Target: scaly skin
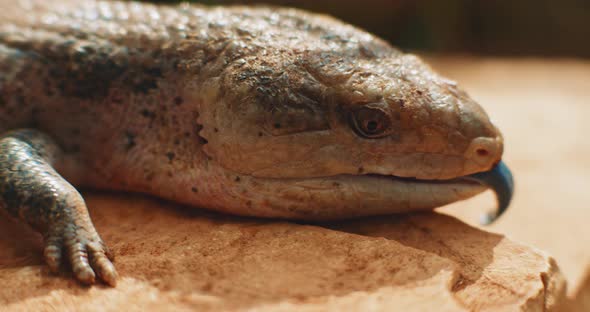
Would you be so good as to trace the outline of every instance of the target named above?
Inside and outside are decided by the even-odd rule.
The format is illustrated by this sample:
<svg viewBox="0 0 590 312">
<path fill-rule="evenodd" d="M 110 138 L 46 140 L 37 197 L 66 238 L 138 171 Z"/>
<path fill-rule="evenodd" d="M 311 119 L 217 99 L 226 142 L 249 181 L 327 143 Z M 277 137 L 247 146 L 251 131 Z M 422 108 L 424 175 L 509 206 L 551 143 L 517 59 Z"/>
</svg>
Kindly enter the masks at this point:
<svg viewBox="0 0 590 312">
<path fill-rule="evenodd" d="M 500 161 L 503 147 L 501 135 L 482 109 L 451 81 L 437 75 L 417 57 L 403 53 L 376 37 L 331 18 L 291 9 L 239 7 L 164 6 L 119 2 L 69 1 L 16 1 L 0 0 L 0 206 L 42 232 L 46 238 L 46 259 L 52 269 L 58 268 L 63 254 L 69 258 L 76 277 L 87 284 L 95 281 L 95 276 L 114 286 L 117 274 L 109 259 L 110 254 L 93 227 L 81 197 L 73 186 L 141 192 L 196 206 L 241 215 L 315 220 L 347 218 L 433 208 L 473 196 L 487 188 L 455 178 L 489 170 Z"/>
</svg>

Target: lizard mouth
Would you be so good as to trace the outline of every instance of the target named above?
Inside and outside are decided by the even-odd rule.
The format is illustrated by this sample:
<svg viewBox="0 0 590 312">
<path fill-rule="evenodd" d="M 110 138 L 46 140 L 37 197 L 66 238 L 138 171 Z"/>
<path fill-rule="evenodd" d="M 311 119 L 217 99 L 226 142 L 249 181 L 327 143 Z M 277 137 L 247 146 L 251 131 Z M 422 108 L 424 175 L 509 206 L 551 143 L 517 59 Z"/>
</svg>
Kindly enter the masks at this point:
<svg viewBox="0 0 590 312">
<path fill-rule="evenodd" d="M 369 177 L 385 179 L 392 179 L 403 183 L 412 184 L 425 184 L 434 186 L 439 185 L 447 185 L 451 184 L 462 185 L 481 185 L 493 191 L 497 197 L 498 206 L 496 210 L 484 215 L 481 221 L 482 224 L 490 224 L 496 220 L 506 211 L 510 204 L 514 191 L 514 181 L 511 172 L 504 162 L 501 161 L 489 171 L 481 172 L 466 176 L 444 180 L 433 180 L 399 177 L 391 175 L 368 174 Z"/>
<path fill-rule="evenodd" d="M 224 199 L 230 201 L 219 203 L 220 207 L 235 207 L 246 206 L 248 211 L 231 209 L 223 210 L 232 213 L 262 217 L 283 218 L 316 221 L 336 220 L 367 216 L 385 215 L 415 211 L 425 211 L 470 198 L 490 189 L 494 191 L 498 200 L 498 207 L 493 213 L 487 214 L 484 223 L 489 223 L 497 219 L 507 208 L 513 193 L 513 184 L 512 175 L 504 163 L 500 162 L 495 167 L 488 171 L 446 180 L 431 180 L 399 177 L 391 175 L 367 174 L 358 175 L 352 174 L 342 174 L 304 178 L 269 178 L 241 175 L 226 188 L 227 196 L 213 198 L 217 200 Z"/>
<path fill-rule="evenodd" d="M 386 179 L 392 179 L 408 183 L 438 184 L 458 183 L 465 184 L 463 183 L 469 184 L 479 184 L 478 182 L 473 180 L 466 177 L 461 177 L 449 179 L 421 179 L 409 177 L 401 177 L 393 175 L 371 174 L 366 174 L 366 176 L 375 178 Z"/>
</svg>

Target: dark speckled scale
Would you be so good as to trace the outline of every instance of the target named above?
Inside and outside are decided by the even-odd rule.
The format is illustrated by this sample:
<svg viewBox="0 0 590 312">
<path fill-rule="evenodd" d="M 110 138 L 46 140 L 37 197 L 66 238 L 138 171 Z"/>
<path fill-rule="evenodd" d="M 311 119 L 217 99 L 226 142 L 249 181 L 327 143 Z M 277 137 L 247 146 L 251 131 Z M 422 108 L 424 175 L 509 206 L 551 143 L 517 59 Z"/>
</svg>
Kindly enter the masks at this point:
<svg viewBox="0 0 590 312">
<path fill-rule="evenodd" d="M 19 217 L 41 231 L 46 231 L 48 220 L 55 218 L 55 210 L 63 208 L 64 203 L 62 199 L 52 197 L 56 190 L 55 184 L 60 182 L 60 177 L 51 166 L 51 159 L 57 156 L 47 152 L 47 147 L 50 143 L 32 130 L 22 130 L 6 134 L 0 140 L 0 201 L 10 214 L 15 217 Z"/>
</svg>

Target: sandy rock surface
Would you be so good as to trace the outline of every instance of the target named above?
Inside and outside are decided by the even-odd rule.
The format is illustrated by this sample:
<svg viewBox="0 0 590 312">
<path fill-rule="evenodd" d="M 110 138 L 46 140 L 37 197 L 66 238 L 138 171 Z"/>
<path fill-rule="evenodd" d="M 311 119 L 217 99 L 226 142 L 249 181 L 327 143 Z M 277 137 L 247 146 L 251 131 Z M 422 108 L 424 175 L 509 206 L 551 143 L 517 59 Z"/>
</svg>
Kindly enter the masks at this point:
<svg viewBox="0 0 590 312">
<path fill-rule="evenodd" d="M 116 263 L 122 277 L 117 288 L 98 287 L 84 288 L 68 278 L 68 274 L 52 277 L 41 263 L 39 238 L 32 233 L 3 219 L 0 224 L 0 247 L 2 251 L 0 275 L 0 303 L 11 309 L 30 309 L 38 307 L 103 309 L 136 308 L 230 310 L 260 309 L 264 311 L 339 310 L 345 308 L 387 310 L 394 307 L 406 310 L 427 310 L 458 311 L 474 309 L 509 310 L 538 310 L 553 306 L 564 298 L 564 282 L 554 261 L 542 252 L 509 240 L 502 236 L 477 230 L 451 217 L 432 213 L 369 219 L 335 224 L 308 225 L 231 217 L 197 211 L 137 196 L 94 194 L 87 196 L 97 228 L 118 255 Z"/>
<path fill-rule="evenodd" d="M 460 82 L 486 109 L 504 132 L 506 143 L 506 160 L 516 176 L 517 191 L 513 206 L 498 223 L 483 229 L 505 234 L 511 239 L 464 224 L 476 222 L 483 210 L 494 207 L 491 194 L 444 208 L 443 212 L 457 215 L 461 220 L 439 214 L 420 214 L 369 219 L 333 224 L 308 225 L 221 216 L 134 195 L 85 193 L 98 230 L 118 255 L 116 264 L 122 277 L 116 289 L 99 286 L 82 288 L 67 275 L 52 276 L 42 264 L 40 238 L 27 229 L 0 217 L 0 310 L 58 309 L 83 307 L 89 310 L 116 310 L 171 309 L 292 311 L 341 310 L 346 307 L 353 310 L 452 311 L 472 310 L 531 311 L 562 308 L 566 289 L 564 280 L 551 256 L 555 257 L 570 286 L 568 292 L 576 309 L 582 312 L 590 300 L 590 278 L 587 272 L 590 261 L 589 193 L 590 124 L 586 120 L 590 114 L 590 63 L 569 61 L 462 59 L 430 59 L 436 69 Z"/>
</svg>

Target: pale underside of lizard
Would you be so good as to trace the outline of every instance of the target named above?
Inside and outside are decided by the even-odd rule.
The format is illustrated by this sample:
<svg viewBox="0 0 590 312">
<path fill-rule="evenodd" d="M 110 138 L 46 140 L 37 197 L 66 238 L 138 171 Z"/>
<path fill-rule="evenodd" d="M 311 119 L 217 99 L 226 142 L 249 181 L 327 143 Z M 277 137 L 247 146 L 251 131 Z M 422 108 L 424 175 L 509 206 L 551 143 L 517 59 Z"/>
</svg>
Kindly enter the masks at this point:
<svg viewBox="0 0 590 312">
<path fill-rule="evenodd" d="M 291 9 L 258 7 L 157 6 L 137 3 L 80 1 L 0 1 L 0 207 L 38 229 L 46 238 L 45 260 L 55 271 L 66 256 L 79 280 L 90 284 L 98 277 L 114 286 L 117 277 L 106 247 L 90 222 L 83 199 L 73 186 L 141 192 L 194 206 L 241 215 L 312 220 L 337 219 L 430 209 L 473 196 L 491 187 L 498 195 L 501 212 L 507 207 L 513 189 L 510 174 L 502 162 L 503 138 L 480 106 L 452 81 L 439 76 L 417 57 L 403 53 L 378 38 L 332 18 Z"/>
</svg>

